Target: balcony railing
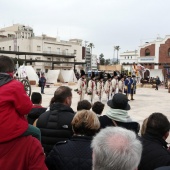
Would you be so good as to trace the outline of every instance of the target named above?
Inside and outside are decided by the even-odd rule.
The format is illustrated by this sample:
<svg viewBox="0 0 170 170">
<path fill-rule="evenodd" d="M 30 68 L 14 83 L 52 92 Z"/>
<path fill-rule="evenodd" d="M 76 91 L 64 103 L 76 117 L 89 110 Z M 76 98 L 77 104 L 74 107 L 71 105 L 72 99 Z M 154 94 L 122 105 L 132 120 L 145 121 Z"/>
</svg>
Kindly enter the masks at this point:
<svg viewBox="0 0 170 170">
<path fill-rule="evenodd" d="M 54 54 L 62 55 L 69 56 L 75 56 L 75 54 L 73 53 L 60 52 L 50 51 L 43 51 L 43 53 Z"/>
</svg>

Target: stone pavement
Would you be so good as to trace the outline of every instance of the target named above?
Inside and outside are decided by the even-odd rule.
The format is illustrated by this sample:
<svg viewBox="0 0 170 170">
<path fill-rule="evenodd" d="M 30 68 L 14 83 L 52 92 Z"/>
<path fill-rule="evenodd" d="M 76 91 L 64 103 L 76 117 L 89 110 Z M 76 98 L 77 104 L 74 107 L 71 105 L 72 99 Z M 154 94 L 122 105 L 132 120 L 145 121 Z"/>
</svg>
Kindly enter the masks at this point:
<svg viewBox="0 0 170 170">
<path fill-rule="evenodd" d="M 130 107 L 131 105 L 131 110 L 129 111 L 128 112 L 131 117 L 135 120 L 141 124 L 142 124 L 143 120 L 151 114 L 151 113 L 156 112 L 160 112 L 166 115 L 170 121 L 170 92 L 169 94 L 167 89 L 166 89 L 162 86 L 161 88 L 160 86 L 158 91 L 153 88 L 137 88 L 137 94 L 134 95 L 134 101 L 129 101 Z M 43 96 L 42 106 L 46 107 L 49 105 L 50 101 L 53 96 L 55 91 L 58 87 L 56 86 L 51 85 L 50 88 L 45 88 L 45 94 L 41 95 Z M 73 90 L 77 88 L 77 85 L 74 85 L 69 87 L 73 89 L 72 93 L 73 92 L 72 107 L 74 111 L 76 111 L 77 105 L 78 100 L 79 102 L 79 95 Z M 105 108 L 103 112 L 103 115 L 109 108 L 106 103 L 106 96 L 104 96 L 103 103 L 105 103 Z M 32 92 L 40 92 L 40 87 L 32 86 Z M 63 83 L 63 85 L 67 86 L 67 83 Z M 88 97 L 86 94 L 85 99 L 88 99 Z M 170 142 L 170 136 L 168 139 L 168 142 Z M 95 101 L 97 101 L 97 97 L 96 95 Z"/>
</svg>

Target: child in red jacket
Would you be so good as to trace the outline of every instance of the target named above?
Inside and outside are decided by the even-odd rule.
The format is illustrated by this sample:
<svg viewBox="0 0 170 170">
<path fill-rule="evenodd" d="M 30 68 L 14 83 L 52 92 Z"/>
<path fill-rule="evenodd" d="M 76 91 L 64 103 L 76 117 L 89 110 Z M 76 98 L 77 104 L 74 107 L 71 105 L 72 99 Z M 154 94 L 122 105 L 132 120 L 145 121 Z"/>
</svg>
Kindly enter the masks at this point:
<svg viewBox="0 0 170 170">
<path fill-rule="evenodd" d="M 13 79 L 14 68 L 14 63 L 12 59 L 6 56 L 1 55 L 0 58 L 0 143 L 12 140 L 13 139 L 23 135 L 29 135 L 31 134 L 36 137 L 40 139 L 40 131 L 39 129 L 29 125 L 24 115 L 28 114 L 32 108 L 32 103 L 30 99 L 25 92 L 23 84 L 17 80 Z"/>
</svg>

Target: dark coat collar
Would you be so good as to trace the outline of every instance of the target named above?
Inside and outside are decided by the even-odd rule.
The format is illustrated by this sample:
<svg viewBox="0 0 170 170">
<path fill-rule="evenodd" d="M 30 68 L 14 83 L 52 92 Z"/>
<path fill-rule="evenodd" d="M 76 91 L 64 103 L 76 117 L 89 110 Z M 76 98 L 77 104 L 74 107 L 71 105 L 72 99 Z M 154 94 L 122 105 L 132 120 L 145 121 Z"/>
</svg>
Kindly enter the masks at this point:
<svg viewBox="0 0 170 170">
<path fill-rule="evenodd" d="M 152 141 L 158 143 L 159 143 L 166 148 L 168 148 L 167 144 L 168 144 L 163 138 L 157 135 L 149 134 L 151 133 L 147 133 L 145 134 L 144 134 L 143 138 L 147 140 Z"/>
<path fill-rule="evenodd" d="M 71 107 L 58 102 L 57 103 L 53 103 L 50 107 L 50 111 L 56 110 L 61 111 L 65 111 L 72 112 L 74 115 L 74 112 L 72 108 Z"/>
</svg>

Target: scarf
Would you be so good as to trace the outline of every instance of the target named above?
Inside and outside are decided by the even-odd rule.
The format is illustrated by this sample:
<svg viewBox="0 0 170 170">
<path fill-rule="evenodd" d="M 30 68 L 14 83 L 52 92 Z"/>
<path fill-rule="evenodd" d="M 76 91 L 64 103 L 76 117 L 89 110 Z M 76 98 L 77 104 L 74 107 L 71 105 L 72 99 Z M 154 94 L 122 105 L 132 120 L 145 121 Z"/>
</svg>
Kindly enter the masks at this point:
<svg viewBox="0 0 170 170">
<path fill-rule="evenodd" d="M 128 114 L 126 110 L 124 110 L 109 108 L 111 109 L 107 111 L 106 114 L 109 118 L 115 120 L 115 121 L 124 122 L 131 122 L 132 120 Z"/>
</svg>

